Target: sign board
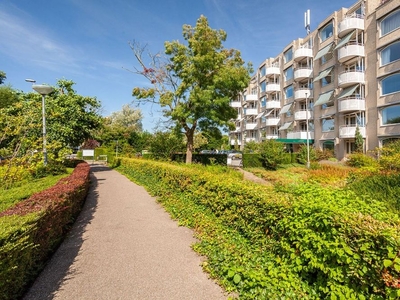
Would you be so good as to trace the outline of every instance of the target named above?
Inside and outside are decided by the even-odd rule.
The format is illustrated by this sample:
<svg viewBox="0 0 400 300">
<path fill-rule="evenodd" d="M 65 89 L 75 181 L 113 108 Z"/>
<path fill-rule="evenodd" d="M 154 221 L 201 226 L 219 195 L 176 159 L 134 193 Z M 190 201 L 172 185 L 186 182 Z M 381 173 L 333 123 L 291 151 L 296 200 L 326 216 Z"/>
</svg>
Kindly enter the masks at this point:
<svg viewBox="0 0 400 300">
<path fill-rule="evenodd" d="M 92 149 L 88 149 L 86 150 L 82 150 L 82 156 L 85 157 L 94 157 L 94 150 Z"/>
</svg>

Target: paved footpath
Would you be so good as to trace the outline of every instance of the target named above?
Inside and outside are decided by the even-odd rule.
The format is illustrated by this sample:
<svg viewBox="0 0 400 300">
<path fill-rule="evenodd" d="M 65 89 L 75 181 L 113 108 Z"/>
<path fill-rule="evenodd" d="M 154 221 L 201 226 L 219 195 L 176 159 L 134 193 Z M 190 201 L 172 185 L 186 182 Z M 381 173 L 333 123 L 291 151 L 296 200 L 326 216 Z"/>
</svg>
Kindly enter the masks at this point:
<svg viewBox="0 0 400 300">
<path fill-rule="evenodd" d="M 83 210 L 70 233 L 24 298 L 24 300 L 65 299 L 141 299 L 164 299 L 173 300 L 194 299 L 215 300 L 227 298 L 221 288 L 206 276 L 200 267 L 201 259 L 190 247 L 195 241 L 191 230 L 177 225 L 164 210 L 142 187 L 135 184 L 117 172 L 101 165 L 91 165 L 92 185 Z"/>
</svg>

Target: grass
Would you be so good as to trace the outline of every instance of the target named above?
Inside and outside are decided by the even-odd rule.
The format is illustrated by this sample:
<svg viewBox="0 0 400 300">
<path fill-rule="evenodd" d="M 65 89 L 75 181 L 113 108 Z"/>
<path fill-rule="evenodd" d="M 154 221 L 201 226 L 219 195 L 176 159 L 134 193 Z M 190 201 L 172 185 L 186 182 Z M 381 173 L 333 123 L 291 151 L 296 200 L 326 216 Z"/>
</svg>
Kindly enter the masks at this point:
<svg viewBox="0 0 400 300">
<path fill-rule="evenodd" d="M 66 174 L 59 175 L 55 176 L 48 176 L 44 178 L 39 179 L 26 182 L 22 184 L 12 188 L 4 190 L 5 189 L 0 189 L 0 212 L 5 210 L 17 203 L 23 200 L 28 198 L 35 193 L 46 189 L 56 184 L 61 178 L 69 176 L 72 173 L 73 169 L 68 168 Z"/>
</svg>

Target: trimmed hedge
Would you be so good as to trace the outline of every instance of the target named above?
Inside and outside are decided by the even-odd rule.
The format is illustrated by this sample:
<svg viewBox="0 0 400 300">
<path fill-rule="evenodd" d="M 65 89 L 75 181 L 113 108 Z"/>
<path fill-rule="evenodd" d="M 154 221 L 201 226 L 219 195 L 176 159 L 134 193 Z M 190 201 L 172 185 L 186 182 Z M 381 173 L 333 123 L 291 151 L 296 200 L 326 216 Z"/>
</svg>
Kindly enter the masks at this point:
<svg viewBox="0 0 400 300">
<path fill-rule="evenodd" d="M 89 178 L 90 168 L 87 163 L 79 163 L 71 175 L 60 180 L 55 186 L 33 195 L 28 199 L 18 203 L 0 214 L 0 299 L 18 299 L 22 295 L 29 283 L 33 281 L 42 268 L 45 262 L 58 246 L 80 211 L 87 194 L 90 182 Z"/>
<path fill-rule="evenodd" d="M 362 197 L 353 191 L 319 187 L 314 184 L 306 184 L 293 188 L 277 190 L 242 181 L 224 174 L 219 175 L 199 166 L 174 165 L 146 160 L 123 159 L 120 170 L 140 184 L 144 185 L 167 209 L 180 222 L 196 229 L 200 242 L 193 247 L 208 259 L 204 266 L 227 290 L 239 292 L 240 299 L 398 299 L 400 295 L 400 220 L 397 214 L 390 213 L 385 203 Z"/>
</svg>

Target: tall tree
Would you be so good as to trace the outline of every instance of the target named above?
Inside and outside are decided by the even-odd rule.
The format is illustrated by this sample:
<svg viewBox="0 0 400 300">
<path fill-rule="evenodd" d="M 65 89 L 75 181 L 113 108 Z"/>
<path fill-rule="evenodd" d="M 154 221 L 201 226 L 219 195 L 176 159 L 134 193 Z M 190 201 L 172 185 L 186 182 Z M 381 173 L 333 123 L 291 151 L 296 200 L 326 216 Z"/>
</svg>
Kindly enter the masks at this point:
<svg viewBox="0 0 400 300">
<path fill-rule="evenodd" d="M 206 17 L 202 16 L 198 19 L 195 27 L 188 25 L 183 25 L 183 37 L 187 44 L 182 44 L 178 41 L 165 42 L 165 52 L 168 58 L 164 61 L 160 55 L 150 55 L 151 60 L 150 64 L 146 66 L 143 55 L 145 49 L 134 43 L 131 47 L 142 69 L 136 71 L 148 79 L 151 85 L 150 87 L 135 87 L 132 94 L 140 101 L 158 103 L 163 109 L 163 115 L 173 121 L 176 127 L 181 129 L 186 137 L 186 163 L 191 163 L 196 129 L 204 130 L 210 127 L 216 127 L 227 128 L 231 126 L 230 120 L 236 117 L 237 111 L 228 105 L 232 99 L 247 86 L 250 79 L 249 75 L 252 70 L 250 63 L 246 67 L 239 51 L 234 49 L 225 49 L 222 43 L 226 41 L 227 35 L 225 31 L 211 29 Z"/>
<path fill-rule="evenodd" d="M 127 129 L 125 130 L 140 132 L 142 131 L 142 119 L 143 117 L 141 111 L 138 109 L 133 108 L 131 105 L 127 104 L 125 106 L 124 104 L 121 111 L 113 112 L 110 117 L 111 125 L 112 126 L 121 127 Z"/>
<path fill-rule="evenodd" d="M 6 78 L 6 73 L 0 70 L 0 84 L 3 84 Z"/>
</svg>

